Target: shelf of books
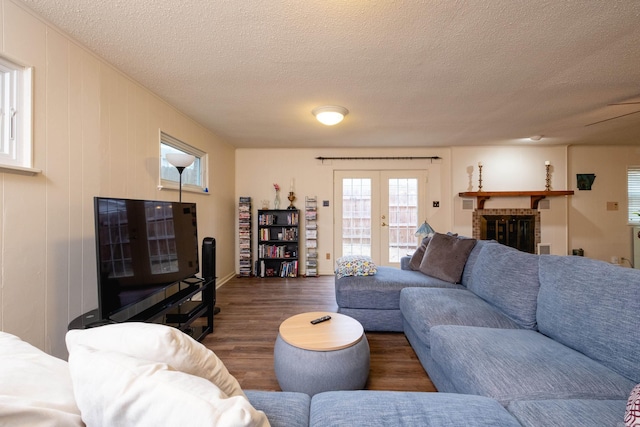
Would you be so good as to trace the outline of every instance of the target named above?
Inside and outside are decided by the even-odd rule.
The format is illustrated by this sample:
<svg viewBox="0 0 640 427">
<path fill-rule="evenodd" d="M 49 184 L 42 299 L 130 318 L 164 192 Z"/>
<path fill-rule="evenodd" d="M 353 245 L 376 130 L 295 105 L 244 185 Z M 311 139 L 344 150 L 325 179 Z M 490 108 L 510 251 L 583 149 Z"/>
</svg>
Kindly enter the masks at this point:
<svg viewBox="0 0 640 427">
<path fill-rule="evenodd" d="M 238 209 L 239 221 L 238 219 L 239 227 L 239 277 L 250 277 L 252 272 L 252 253 L 251 244 L 252 240 L 251 225 L 251 197 L 240 197 Z"/>
<path fill-rule="evenodd" d="M 311 197 L 306 195 L 305 200 L 305 247 L 306 251 L 305 270 L 305 275 L 308 277 L 313 277 L 318 276 L 318 269 L 317 264 L 318 260 L 317 243 L 317 200 L 315 196 Z"/>
<path fill-rule="evenodd" d="M 255 276 L 266 277 L 278 277 L 285 278 L 298 276 L 299 232 L 299 211 L 295 209 L 288 209 L 284 210 L 258 210 L 258 257 L 255 268 Z"/>
</svg>

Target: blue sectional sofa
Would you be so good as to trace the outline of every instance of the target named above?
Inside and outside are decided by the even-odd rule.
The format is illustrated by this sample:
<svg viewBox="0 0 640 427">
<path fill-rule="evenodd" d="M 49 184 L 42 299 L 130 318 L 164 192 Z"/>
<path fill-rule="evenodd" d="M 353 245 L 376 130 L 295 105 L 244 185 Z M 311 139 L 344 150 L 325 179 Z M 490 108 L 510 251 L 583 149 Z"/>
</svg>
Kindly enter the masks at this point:
<svg viewBox="0 0 640 427">
<path fill-rule="evenodd" d="M 402 329 L 439 392 L 481 396 L 496 400 L 524 426 L 557 425 L 576 425 L 613 426 L 622 425 L 627 400 L 633 387 L 640 382 L 640 272 L 581 257 L 526 254 L 495 242 L 478 241 L 469 255 L 460 284 L 453 287 L 430 287 L 431 279 L 425 276 L 422 286 L 401 286 L 397 309 L 395 305 L 397 289 L 387 292 L 388 300 L 376 307 L 373 297 L 375 288 L 374 281 L 367 277 L 350 278 L 349 292 L 356 292 L 353 282 L 369 281 L 361 289 L 371 298 L 355 311 L 351 299 L 345 299 L 340 280 L 336 280 L 336 293 L 341 312 L 352 312 L 367 324 L 370 318 L 385 310 L 397 310 L 402 318 Z M 398 278 L 397 283 L 406 283 L 421 273 L 405 270 L 409 264 L 405 258 L 402 270 L 384 276 Z M 394 288 L 384 282 L 377 290 Z"/>
<path fill-rule="evenodd" d="M 640 272 L 580 257 L 540 256 L 523 253 L 494 242 L 480 241 L 469 247 L 456 284 L 426 276 L 420 283 L 422 273 L 399 269 L 359 278 L 345 277 L 336 279 L 336 293 L 343 311 L 358 316 L 363 323 L 384 330 L 402 329 L 437 388 L 439 393 L 376 391 L 328 391 L 311 396 L 301 393 L 242 390 L 214 353 L 172 327 L 135 323 L 104 326 L 85 331 L 68 332 L 69 362 L 57 359 L 4 332 L 0 332 L 0 425 L 24 426 L 145 425 L 240 425 L 284 427 L 379 426 L 495 427 L 586 426 L 623 426 L 628 397 L 640 378 Z M 392 320 L 399 316 L 401 326 L 375 322 L 376 315 Z M 435 241 L 456 238 L 434 236 Z M 405 269 L 413 264 L 405 259 Z"/>
</svg>

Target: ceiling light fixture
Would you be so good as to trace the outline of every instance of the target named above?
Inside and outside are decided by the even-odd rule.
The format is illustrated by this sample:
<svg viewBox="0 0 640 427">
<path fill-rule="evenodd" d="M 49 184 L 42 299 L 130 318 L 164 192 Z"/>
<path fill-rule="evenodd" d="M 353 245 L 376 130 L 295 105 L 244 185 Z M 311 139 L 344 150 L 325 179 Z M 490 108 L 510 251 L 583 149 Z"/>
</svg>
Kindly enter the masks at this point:
<svg viewBox="0 0 640 427">
<path fill-rule="evenodd" d="M 348 111 L 346 108 L 339 106 L 321 106 L 323 107 L 318 107 L 312 110 L 312 114 L 315 116 L 318 121 L 325 125 L 330 126 L 340 123 L 348 113 Z"/>
<path fill-rule="evenodd" d="M 542 139 L 543 137 L 543 135 L 533 135 L 535 136 L 531 136 L 530 139 L 534 141 L 538 141 Z"/>
</svg>

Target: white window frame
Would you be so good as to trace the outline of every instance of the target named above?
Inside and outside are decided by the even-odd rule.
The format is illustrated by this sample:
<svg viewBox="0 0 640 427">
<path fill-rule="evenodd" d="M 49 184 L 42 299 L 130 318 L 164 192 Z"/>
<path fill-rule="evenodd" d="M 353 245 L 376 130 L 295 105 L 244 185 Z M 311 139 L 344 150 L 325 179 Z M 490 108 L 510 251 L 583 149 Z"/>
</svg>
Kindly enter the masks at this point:
<svg viewBox="0 0 640 427">
<path fill-rule="evenodd" d="M 627 200 L 628 204 L 628 225 L 640 225 L 640 166 L 627 166 L 627 185 L 628 183 L 627 192 L 628 196 Z"/>
<path fill-rule="evenodd" d="M 0 172 L 12 172 L 34 174 L 41 171 L 33 169 L 33 134 L 32 130 L 33 108 L 33 67 L 26 66 L 4 56 L 0 56 Z"/>
<path fill-rule="evenodd" d="M 201 193 L 208 193 L 208 154 L 160 130 L 159 145 L 159 156 L 160 160 L 159 175 L 159 189 L 179 190 L 179 175 L 176 168 L 169 163 L 165 157 L 165 152 L 179 152 L 193 155 L 197 158 L 192 165 L 184 169 L 182 176 L 182 190 L 187 191 Z M 194 179 L 194 174 L 198 178 L 199 183 Z M 199 173 L 196 172 L 199 166 Z"/>
</svg>

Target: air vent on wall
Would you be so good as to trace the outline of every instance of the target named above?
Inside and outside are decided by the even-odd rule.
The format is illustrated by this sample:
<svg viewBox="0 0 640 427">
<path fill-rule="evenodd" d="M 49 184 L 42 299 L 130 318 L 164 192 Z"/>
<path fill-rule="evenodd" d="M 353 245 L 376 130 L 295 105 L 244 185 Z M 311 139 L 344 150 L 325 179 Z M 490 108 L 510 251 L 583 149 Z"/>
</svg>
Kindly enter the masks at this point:
<svg viewBox="0 0 640 427">
<path fill-rule="evenodd" d="M 539 243 L 537 246 L 539 255 L 550 255 L 551 253 L 551 251 L 550 244 L 546 243 Z"/>
<path fill-rule="evenodd" d="M 465 210 L 473 210 L 473 200 L 463 200 L 462 203 L 462 209 Z"/>
</svg>

